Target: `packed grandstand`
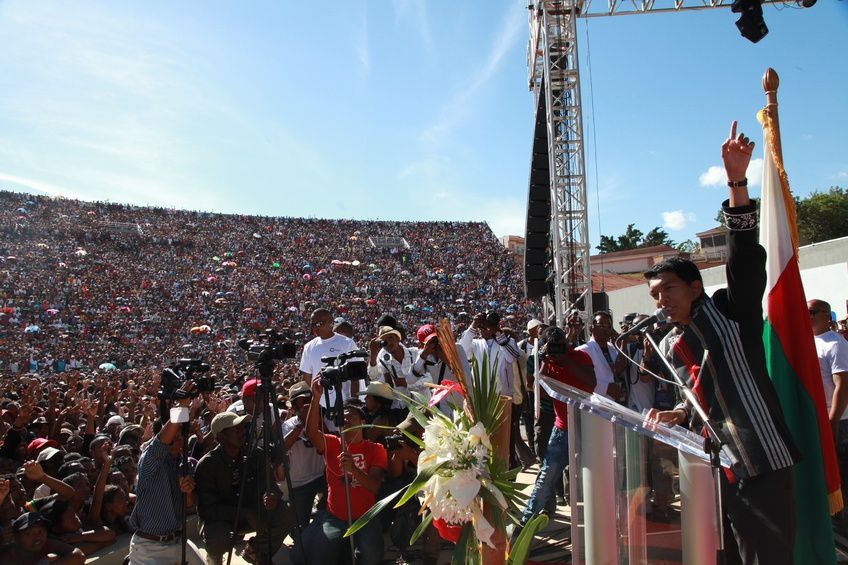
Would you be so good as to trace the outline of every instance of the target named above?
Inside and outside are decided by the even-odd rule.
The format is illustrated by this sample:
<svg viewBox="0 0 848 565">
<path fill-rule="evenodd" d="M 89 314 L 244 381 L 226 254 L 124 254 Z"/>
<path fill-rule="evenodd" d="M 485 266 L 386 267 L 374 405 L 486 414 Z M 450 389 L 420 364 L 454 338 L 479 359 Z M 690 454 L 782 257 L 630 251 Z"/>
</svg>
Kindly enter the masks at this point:
<svg viewBox="0 0 848 565">
<path fill-rule="evenodd" d="M 418 325 L 447 318 L 462 326 L 466 315 L 498 309 L 511 327 L 522 328 L 533 305 L 522 300 L 520 272 L 514 260 L 484 222 L 394 222 L 312 219 L 218 214 L 65 199 L 2 191 L 0 195 L 0 340 L 0 373 L 57 372 L 74 367 L 95 371 L 161 367 L 179 357 L 203 356 L 221 378 L 234 380 L 246 363 L 235 342 L 268 327 L 291 328 L 301 344 L 309 338 L 308 317 L 312 309 L 323 306 L 351 323 L 359 343 L 373 337 L 377 317 L 391 312 L 413 334 Z M 294 373 L 293 366 L 278 369 Z"/>
</svg>

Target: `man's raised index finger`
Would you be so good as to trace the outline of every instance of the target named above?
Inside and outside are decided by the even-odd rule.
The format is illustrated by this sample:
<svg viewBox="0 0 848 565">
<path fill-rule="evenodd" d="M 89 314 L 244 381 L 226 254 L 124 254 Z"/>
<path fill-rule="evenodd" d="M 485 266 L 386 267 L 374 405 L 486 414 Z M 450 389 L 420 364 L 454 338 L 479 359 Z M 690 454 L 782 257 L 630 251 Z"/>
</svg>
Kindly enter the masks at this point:
<svg viewBox="0 0 848 565">
<path fill-rule="evenodd" d="M 734 140 L 736 136 L 737 122 L 735 119 L 731 124 L 730 136 L 729 139 Z"/>
</svg>

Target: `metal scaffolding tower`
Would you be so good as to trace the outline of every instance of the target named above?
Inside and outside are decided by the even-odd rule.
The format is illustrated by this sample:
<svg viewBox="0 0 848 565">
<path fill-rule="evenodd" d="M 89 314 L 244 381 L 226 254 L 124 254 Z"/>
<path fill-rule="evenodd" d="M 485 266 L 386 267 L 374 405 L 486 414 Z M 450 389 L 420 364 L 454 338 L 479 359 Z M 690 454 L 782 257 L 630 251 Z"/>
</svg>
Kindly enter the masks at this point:
<svg viewBox="0 0 848 565">
<path fill-rule="evenodd" d="M 542 298 L 546 317 L 554 317 L 560 327 L 569 311 L 577 310 L 585 321 L 592 311 L 592 291 L 587 197 L 577 32 L 577 18 L 584 18 L 664 12 L 678 12 L 730 7 L 734 0 L 536 0 L 528 5 L 530 20 L 530 39 L 528 49 L 528 80 L 536 103 L 537 131 L 531 166 L 531 183 L 528 210 L 527 251 L 525 257 L 526 294 L 531 298 Z M 543 243 L 547 248 L 531 250 L 531 223 L 535 219 L 535 237 L 539 240 L 538 221 L 540 208 L 549 214 L 549 225 L 544 226 L 549 238 Z M 539 208 L 539 190 L 545 181 L 549 186 L 549 207 Z M 762 4 L 801 6 L 803 0 L 762 0 Z M 534 266 L 528 266 L 527 257 L 541 257 Z M 529 280 L 531 271 L 544 283 Z M 537 146 L 543 142 L 547 140 L 547 153 Z M 542 115 L 547 126 L 542 130 Z"/>
</svg>

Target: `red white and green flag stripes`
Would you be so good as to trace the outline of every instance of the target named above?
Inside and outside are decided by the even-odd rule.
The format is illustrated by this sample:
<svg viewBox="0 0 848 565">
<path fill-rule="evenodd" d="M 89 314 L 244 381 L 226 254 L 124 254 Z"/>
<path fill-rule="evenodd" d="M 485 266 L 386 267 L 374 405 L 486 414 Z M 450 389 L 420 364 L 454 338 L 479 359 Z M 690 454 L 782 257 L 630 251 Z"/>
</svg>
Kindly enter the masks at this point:
<svg viewBox="0 0 848 565">
<path fill-rule="evenodd" d="M 764 300 L 765 321 L 764 338 L 767 366 L 781 403 L 787 423 L 796 444 L 804 457 L 794 468 L 797 526 L 794 561 L 799 564 L 835 563 L 835 548 L 830 516 L 842 507 L 839 473 L 810 320 L 798 263 L 795 207 L 780 153 L 774 149 L 781 144 L 768 109 L 759 113 L 758 117 L 763 125 L 764 159 L 760 216 L 760 241 L 767 253 L 767 285 Z"/>
</svg>

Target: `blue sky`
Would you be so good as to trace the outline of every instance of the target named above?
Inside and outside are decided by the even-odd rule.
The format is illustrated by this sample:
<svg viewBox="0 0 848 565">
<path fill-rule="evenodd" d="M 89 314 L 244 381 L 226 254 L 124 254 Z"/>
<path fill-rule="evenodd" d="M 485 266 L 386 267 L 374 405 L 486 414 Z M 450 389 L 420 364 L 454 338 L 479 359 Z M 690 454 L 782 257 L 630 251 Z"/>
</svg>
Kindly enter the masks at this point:
<svg viewBox="0 0 848 565">
<path fill-rule="evenodd" d="M 488 221 L 498 235 L 523 232 L 533 115 L 524 59 L 528 35 L 526 0 L 426 1 L 247 2 L 199 1 L 95 2 L 0 0 L 0 69 L 0 186 L 84 198 L 217 211 L 275 215 L 399 219 L 471 219 Z M 579 25 L 592 242 L 599 234 L 620 234 L 629 222 L 644 230 L 663 224 L 678 242 L 710 227 L 723 192 L 723 179 L 710 168 L 720 164 L 718 148 L 734 118 L 756 139 L 761 138 L 754 114 L 764 101 L 759 78 L 772 65 L 781 76 L 780 100 L 785 162 L 796 194 L 848 183 L 846 54 L 848 50 L 848 1 L 820 0 L 812 10 L 765 8 L 770 34 L 756 46 L 739 37 L 729 10 L 592 19 Z"/>
</svg>

